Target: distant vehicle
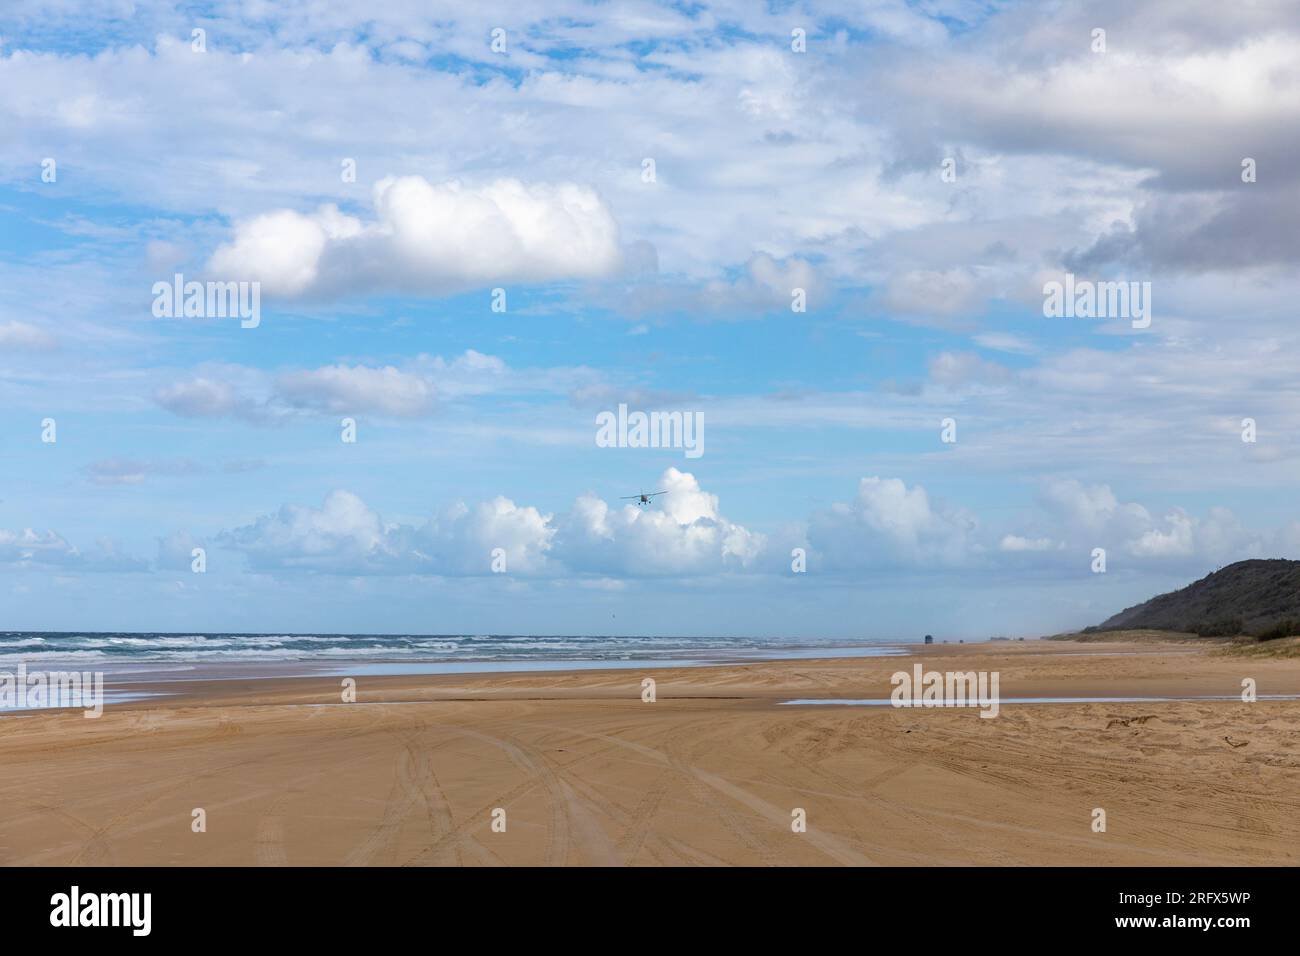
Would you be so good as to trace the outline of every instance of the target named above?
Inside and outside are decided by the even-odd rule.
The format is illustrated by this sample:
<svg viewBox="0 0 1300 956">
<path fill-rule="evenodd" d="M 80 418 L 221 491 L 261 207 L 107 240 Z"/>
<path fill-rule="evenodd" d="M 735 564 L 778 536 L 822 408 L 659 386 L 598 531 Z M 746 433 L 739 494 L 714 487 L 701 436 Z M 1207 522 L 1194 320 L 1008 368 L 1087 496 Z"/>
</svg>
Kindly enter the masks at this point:
<svg viewBox="0 0 1300 956">
<path fill-rule="evenodd" d="M 635 500 L 643 507 L 649 504 L 652 497 L 659 495 L 665 494 L 667 492 L 659 491 L 651 493 L 642 493 L 638 495 L 630 496 L 621 496 L 619 500 Z"/>
</svg>

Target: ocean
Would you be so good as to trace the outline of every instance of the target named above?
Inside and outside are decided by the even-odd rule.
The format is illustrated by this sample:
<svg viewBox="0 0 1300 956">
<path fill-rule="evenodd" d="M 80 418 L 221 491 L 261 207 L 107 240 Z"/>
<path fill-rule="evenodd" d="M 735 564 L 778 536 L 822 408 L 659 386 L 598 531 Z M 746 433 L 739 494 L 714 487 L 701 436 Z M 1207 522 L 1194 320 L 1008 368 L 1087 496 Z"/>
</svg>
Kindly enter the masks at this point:
<svg viewBox="0 0 1300 956">
<path fill-rule="evenodd" d="M 21 660 L 30 668 L 102 671 L 120 676 L 139 673 L 161 678 L 202 669 L 205 676 L 254 670 L 277 675 L 351 673 L 452 673 L 609 668 L 644 662 L 665 666 L 687 666 L 753 660 L 831 657 L 871 657 L 905 652 L 899 641 L 844 641 L 710 637 L 624 636 L 212 633 L 25 632 L 0 632 L 0 669 L 10 669 Z"/>
</svg>

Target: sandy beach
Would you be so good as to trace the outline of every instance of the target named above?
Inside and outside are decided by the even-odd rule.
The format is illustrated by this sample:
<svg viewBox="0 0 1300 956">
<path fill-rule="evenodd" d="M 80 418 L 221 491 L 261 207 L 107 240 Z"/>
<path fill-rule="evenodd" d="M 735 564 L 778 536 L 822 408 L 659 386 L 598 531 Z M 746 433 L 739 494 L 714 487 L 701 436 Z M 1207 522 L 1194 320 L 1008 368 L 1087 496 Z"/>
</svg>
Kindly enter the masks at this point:
<svg viewBox="0 0 1300 956">
<path fill-rule="evenodd" d="M 1254 678 L 1260 695 L 1300 695 L 1300 659 L 1225 657 L 1215 646 L 1034 642 L 916 647 L 914 656 L 585 672 L 358 678 L 356 703 L 343 703 L 338 678 L 201 681 L 167 685 L 176 695 L 110 706 L 97 721 L 69 711 L 0 717 L 0 863 L 7 865 L 636 865 L 1280 865 L 1300 863 L 1300 700 L 1239 701 L 1242 678 Z M 932 669 L 998 671 L 1002 705 L 997 719 L 981 719 L 978 710 L 783 705 L 792 698 L 888 698 L 890 674 L 919 662 Z M 1200 697 L 1233 699 L 1114 703 L 1014 703 L 1020 697 Z M 806 812 L 807 832 L 791 831 L 796 807 Z M 645 677 L 656 680 L 656 701 L 641 700 Z M 1093 832 L 1093 809 L 1106 812 L 1106 832 Z M 207 832 L 192 832 L 193 813 L 203 809 Z M 496 810 L 504 810 L 505 832 L 492 829 Z"/>
</svg>

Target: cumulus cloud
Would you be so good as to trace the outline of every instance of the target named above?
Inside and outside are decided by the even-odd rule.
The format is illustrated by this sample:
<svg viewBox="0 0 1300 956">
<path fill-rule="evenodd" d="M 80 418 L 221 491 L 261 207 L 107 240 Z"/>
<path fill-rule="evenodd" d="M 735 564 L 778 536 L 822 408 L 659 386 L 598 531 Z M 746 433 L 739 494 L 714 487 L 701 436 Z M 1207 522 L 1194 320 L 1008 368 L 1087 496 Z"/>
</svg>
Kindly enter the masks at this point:
<svg viewBox="0 0 1300 956">
<path fill-rule="evenodd" d="M 1194 519 L 1181 509 L 1175 509 L 1165 517 L 1165 528 L 1152 528 L 1145 531 L 1136 539 L 1126 543 L 1130 552 L 1138 556 L 1159 558 L 1166 557 L 1185 557 L 1194 553 Z"/>
<path fill-rule="evenodd" d="M 82 551 L 56 532 L 49 530 L 41 532 L 29 528 L 18 531 L 0 529 L 0 564 L 13 570 L 33 569 L 96 572 L 131 572 L 148 570 L 148 563 L 124 553 L 116 542 L 106 538 L 99 539 L 91 551 Z"/>
<path fill-rule="evenodd" d="M 1067 268 L 1083 273 L 1119 266 L 1137 266 L 1157 272 L 1218 272 L 1292 266 L 1300 260 L 1300 236 L 1295 226 L 1294 210 L 1300 205 L 1300 187 L 1292 184 L 1283 189 L 1255 189 L 1252 183 L 1230 193 L 1160 194 L 1141 204 L 1130 221 L 1119 221 L 1086 248 L 1072 252 L 1063 259 Z"/>
<path fill-rule="evenodd" d="M 1074 478 L 1049 482 L 1039 497 L 1047 510 L 1060 519 L 1066 529 L 1094 534 L 1115 534 L 1126 539 L 1132 538 L 1150 528 L 1152 519 L 1146 508 L 1136 503 L 1120 503 L 1109 485 L 1085 485 Z"/>
<path fill-rule="evenodd" d="M 185 417 L 221 417 L 235 413 L 241 406 L 241 401 L 237 396 L 234 386 L 229 382 L 216 380 L 202 375 L 187 381 L 175 383 L 157 390 L 154 397 L 159 405 L 172 413 Z"/>
<path fill-rule="evenodd" d="M 1284 4 L 1260 4 L 1260 20 L 1251 28 L 1236 23 L 1236 40 L 1221 48 L 1217 42 L 1232 32 L 1209 6 L 1199 11 L 1201 37 L 1190 45 L 1171 44 L 1178 4 L 1126 5 L 1115 3 L 1104 13 L 1094 4 L 1067 4 L 1039 11 L 1018 6 L 991 20 L 982 43 L 932 58 L 914 57 L 904 67 L 892 61 L 864 67 L 873 71 L 873 86 L 890 82 L 905 97 L 894 131 L 900 142 L 937 163 L 941 142 L 955 140 L 1003 152 L 1035 152 L 1073 156 L 1157 174 L 1151 185 L 1164 189 L 1223 189 L 1239 178 L 1242 142 L 1252 144 L 1248 154 L 1277 169 L 1280 181 L 1294 181 L 1297 174 L 1285 158 L 1294 147 L 1298 109 L 1294 97 L 1277 96 L 1278 88 L 1293 86 L 1300 41 L 1293 19 L 1280 16 Z M 1104 22 L 1109 44 L 1105 54 L 1094 54 L 1088 46 L 1092 28 Z M 1140 34 L 1141 46 L 1129 41 Z"/>
<path fill-rule="evenodd" d="M 585 367 L 511 368 L 501 358 L 469 349 L 452 359 L 421 354 L 401 365 L 333 365 L 269 373 L 254 368 L 230 366 L 204 366 L 192 377 L 155 390 L 154 401 L 163 408 L 183 417 L 204 418 L 234 417 L 255 423 L 280 423 L 310 415 L 371 413 L 396 418 L 418 418 L 434 414 L 441 400 L 456 401 L 496 393 L 560 395 L 591 387 L 601 376 Z"/>
<path fill-rule="evenodd" d="M 804 307 L 810 310 L 816 309 L 824 287 L 824 282 L 813 265 L 804 259 L 796 257 L 780 259 L 765 253 L 757 253 L 750 257 L 733 281 L 717 280 L 707 283 L 699 296 L 703 307 L 721 312 L 790 310 L 795 290 L 802 290 L 804 297 Z"/>
<path fill-rule="evenodd" d="M 888 278 L 880 301 L 887 315 L 917 324 L 945 327 L 959 327 L 965 325 L 984 299 L 988 297 L 989 289 L 973 271 L 961 268 L 941 270 L 914 270 L 896 273 Z"/>
<path fill-rule="evenodd" d="M 406 545 L 428 562 L 434 573 L 451 574 L 483 574 L 491 570 L 493 558 L 503 559 L 505 572 L 527 575 L 543 573 L 549 568 L 551 541 L 555 533 L 552 516 L 530 506 L 521 506 L 502 495 L 471 506 L 460 502 L 436 514 L 423 527 L 411 532 Z"/>
<path fill-rule="evenodd" d="M 808 523 L 808 539 L 813 565 L 830 571 L 930 569 L 986 570 L 1036 568 L 1057 573 L 1084 574 L 1093 548 L 1101 547 L 1137 566 L 1183 570 L 1248 558 L 1295 553 L 1300 542 L 1296 523 L 1264 532 L 1249 531 L 1227 508 L 1213 507 L 1200 517 L 1175 506 L 1159 517 L 1137 502 L 1122 502 L 1108 485 L 1087 485 L 1072 479 L 1048 482 L 1039 496 L 1040 513 L 1023 526 L 995 530 L 963 509 L 935 504 L 923 486 L 908 487 L 901 479 L 862 478 L 856 499 L 815 514 Z"/>
<path fill-rule="evenodd" d="M 179 570 L 192 571 L 193 549 L 207 547 L 203 541 L 184 531 L 178 531 L 157 539 L 158 544 L 156 566 L 159 570 Z"/>
<path fill-rule="evenodd" d="M 1245 528 L 1229 509 L 1215 506 L 1202 517 L 1175 506 L 1159 517 L 1137 502 L 1121 502 L 1108 484 L 1087 485 L 1072 479 L 1050 482 L 1039 497 L 1056 537 L 1064 542 L 1063 549 L 1074 555 L 1089 553 L 1095 546 L 1145 563 L 1179 565 L 1215 563 L 1290 553 L 1292 549 L 1286 527 L 1258 533 Z"/>
<path fill-rule="evenodd" d="M 255 570 L 302 570 L 346 574 L 488 575 L 493 571 L 494 552 L 499 549 L 506 573 L 533 576 L 574 574 L 617 575 L 629 577 L 716 573 L 752 567 L 763 550 L 765 539 L 719 514 L 717 497 L 702 490 L 693 476 L 670 467 L 661 477 L 662 506 L 643 510 L 634 505 L 611 506 L 591 493 L 579 497 L 568 512 L 556 516 L 500 496 L 477 504 L 455 503 L 416 525 L 387 522 L 357 495 L 340 489 L 329 494 L 319 508 L 285 504 L 278 512 L 218 535 L 214 543 L 244 553 Z"/>
<path fill-rule="evenodd" d="M 215 251 L 208 265 L 212 272 L 228 279 L 259 280 L 265 292 L 287 296 L 311 296 L 363 291 L 407 291 L 443 293 L 516 281 L 539 282 L 567 279 L 593 279 L 615 274 L 623 263 L 618 225 L 608 205 L 594 190 L 573 183 L 527 184 L 515 179 L 501 179 L 473 187 L 456 181 L 432 183 L 417 175 L 380 179 L 373 191 L 374 219 L 365 222 L 326 204 L 310 215 L 282 209 L 238 223 L 232 240 Z"/>
<path fill-rule="evenodd" d="M 717 496 L 702 490 L 694 476 L 671 467 L 663 473 L 655 490 L 665 491 L 657 508 L 642 508 L 628 502 L 617 508 L 592 494 L 583 495 L 560 521 L 556 553 L 574 570 L 622 574 L 630 576 L 705 573 L 753 568 L 765 548 L 766 538 L 722 516 Z"/>
<path fill-rule="evenodd" d="M 666 278 L 660 277 L 596 295 L 596 301 L 622 315 L 637 317 L 681 313 L 703 318 L 730 320 L 751 319 L 778 313 L 790 314 L 793 305 L 801 304 L 805 311 L 812 312 L 827 305 L 830 298 L 830 284 L 813 262 L 798 256 L 777 257 L 761 251 L 750 255 L 743 263 L 725 268 L 726 275 L 701 281 L 698 277 L 675 276 Z M 629 334 L 641 334 L 648 329 L 637 325 Z M 802 296 L 796 300 L 796 290 L 802 290 Z"/>
<path fill-rule="evenodd" d="M 861 478 L 856 498 L 852 502 L 834 504 L 830 509 L 814 515 L 810 522 L 808 536 L 811 547 L 819 553 L 829 569 L 844 569 L 900 566 L 915 567 L 947 567 L 967 564 L 982 548 L 974 538 L 978 525 L 974 517 L 962 511 L 932 503 L 927 491 L 920 485 L 909 487 L 900 479 L 873 477 Z"/>
<path fill-rule="evenodd" d="M 669 467 L 655 485 L 666 493 L 651 508 L 583 493 L 564 511 L 555 514 L 499 496 L 475 503 L 455 502 L 413 523 L 389 521 L 358 495 L 341 489 L 327 494 L 319 506 L 291 504 L 203 540 L 181 531 L 158 540 L 157 568 L 167 570 L 188 568 L 193 547 L 214 546 L 242 553 L 253 571 L 364 575 L 488 576 L 498 567 L 522 578 L 575 578 L 603 588 L 638 578 L 671 577 L 701 578 L 736 573 L 785 573 L 789 543 L 808 547 L 810 571 L 842 575 L 961 571 L 979 573 L 1030 569 L 1063 576 L 1084 575 L 1092 548 L 1105 547 L 1117 567 L 1141 567 L 1190 573 L 1215 564 L 1250 557 L 1300 554 L 1300 521 L 1260 533 L 1246 528 L 1229 509 L 1215 506 L 1199 517 L 1177 506 L 1158 517 L 1142 504 L 1121 501 L 1110 487 L 1067 480 L 1047 483 L 1039 497 L 1040 514 L 1019 526 L 995 528 L 965 509 L 934 500 L 923 486 L 875 476 L 860 479 L 855 498 L 814 513 L 796 536 L 773 548 L 767 537 L 722 514 L 717 496 L 703 489 L 694 475 Z M 147 566 L 106 541 L 85 555 L 55 532 L 0 532 L 0 565 L 100 570 L 142 570 Z"/>
<path fill-rule="evenodd" d="M 372 411 L 397 417 L 413 417 L 427 414 L 433 407 L 436 391 L 432 382 L 416 374 L 401 371 L 392 366 L 380 368 L 335 365 L 314 370 L 289 373 L 278 377 L 278 391 L 289 405 L 334 413 Z"/>
<path fill-rule="evenodd" d="M 286 504 L 273 514 L 262 516 L 253 523 L 219 534 L 215 543 L 246 553 L 252 567 L 259 570 L 298 569 L 359 573 L 392 570 L 403 557 L 390 537 L 390 528 L 357 496 L 345 491 L 334 491 L 327 496 L 320 509 Z"/>
</svg>

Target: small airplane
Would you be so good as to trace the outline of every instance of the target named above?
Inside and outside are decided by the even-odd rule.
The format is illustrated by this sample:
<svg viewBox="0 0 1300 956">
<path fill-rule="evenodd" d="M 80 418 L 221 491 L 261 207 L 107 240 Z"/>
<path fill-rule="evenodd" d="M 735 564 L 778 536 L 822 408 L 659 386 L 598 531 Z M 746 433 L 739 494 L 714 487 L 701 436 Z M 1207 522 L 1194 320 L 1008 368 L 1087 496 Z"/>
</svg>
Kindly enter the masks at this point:
<svg viewBox="0 0 1300 956">
<path fill-rule="evenodd" d="M 663 491 L 649 493 L 642 493 L 638 495 L 630 496 L 621 496 L 619 500 L 636 500 L 640 506 L 644 506 L 648 505 L 652 497 L 667 493 Z"/>
</svg>

